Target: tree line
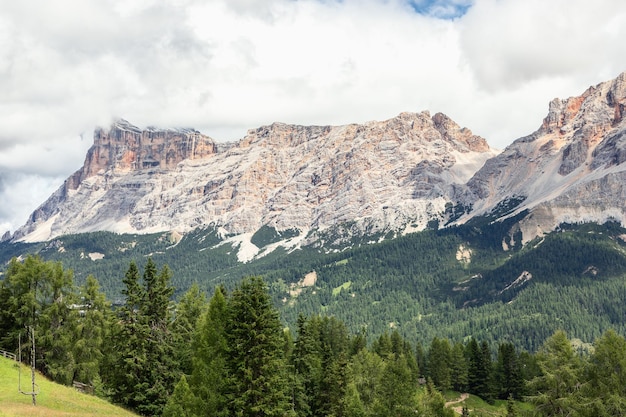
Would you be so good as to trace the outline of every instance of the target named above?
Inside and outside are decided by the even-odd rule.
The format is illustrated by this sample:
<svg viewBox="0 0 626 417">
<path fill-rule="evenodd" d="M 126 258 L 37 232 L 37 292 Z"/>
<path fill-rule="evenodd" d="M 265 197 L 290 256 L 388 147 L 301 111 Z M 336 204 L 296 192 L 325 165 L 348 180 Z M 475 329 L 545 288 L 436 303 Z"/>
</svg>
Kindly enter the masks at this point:
<svg viewBox="0 0 626 417">
<path fill-rule="evenodd" d="M 123 303 L 113 308 L 91 275 L 80 288 L 74 285 L 72 272 L 64 269 L 60 263 L 29 256 L 23 260 L 13 259 L 0 283 L 0 349 L 17 352 L 19 335 L 31 328 L 35 329 L 37 368 L 53 380 L 68 385 L 77 380 L 91 385 L 95 394 L 145 415 L 182 416 L 286 416 L 301 417 L 344 416 L 453 416 L 453 411 L 446 408 L 442 392 L 450 390 L 472 393 L 488 401 L 510 399 L 509 415 L 520 415 L 512 400 L 531 402 L 536 408 L 528 415 L 545 416 L 607 416 L 626 415 L 626 340 L 614 331 L 607 331 L 592 344 L 576 349 L 563 331 L 557 331 L 545 341 L 537 352 L 527 352 L 508 342 L 493 343 L 467 335 L 463 340 L 451 340 L 442 336 L 415 343 L 392 328 L 377 335 L 368 335 L 366 328 L 351 333 L 342 321 L 333 316 L 299 315 L 294 329 L 284 327 L 265 282 L 259 277 L 246 277 L 230 291 L 219 285 L 210 298 L 195 284 L 174 304 L 171 270 L 165 265 L 159 269 L 150 257 L 142 267 L 131 261 L 123 277 Z M 28 340 L 23 339 L 22 351 L 28 352 Z"/>
</svg>

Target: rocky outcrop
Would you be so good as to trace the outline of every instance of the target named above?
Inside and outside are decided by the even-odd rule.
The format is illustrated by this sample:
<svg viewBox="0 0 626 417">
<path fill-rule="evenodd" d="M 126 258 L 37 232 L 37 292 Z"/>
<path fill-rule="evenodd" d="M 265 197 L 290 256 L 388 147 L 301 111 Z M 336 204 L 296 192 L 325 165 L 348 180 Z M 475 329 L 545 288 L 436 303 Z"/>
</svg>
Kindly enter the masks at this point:
<svg viewBox="0 0 626 417">
<path fill-rule="evenodd" d="M 265 224 L 279 231 L 297 229 L 313 238 L 328 239 L 328 229 L 340 228 L 339 236 L 349 238 L 354 235 L 402 233 L 424 229 L 429 222 L 455 219 L 461 223 L 484 214 L 496 219 L 526 213 L 511 232 L 521 232 L 524 243 L 567 222 L 617 220 L 626 225 L 626 122 L 624 116 L 626 101 L 626 72 L 613 80 L 590 88 L 580 96 L 551 102 L 548 114 L 537 131 L 512 143 L 499 156 L 484 140 L 440 113 L 403 113 L 387 121 L 339 126 L 300 126 L 278 123 L 253 129 L 239 142 L 219 145 L 194 130 L 141 130 L 121 120 L 108 130 L 98 129 L 84 165 L 32 215 L 27 224 L 15 232 L 14 239 L 47 240 L 63 234 L 103 230 L 130 233 L 144 233 L 175 230 L 180 232 L 211 225 L 226 235 L 250 236 Z"/>
<path fill-rule="evenodd" d="M 556 99 L 550 103 L 549 111 L 540 128 L 532 134 L 514 142 L 495 158 L 487 162 L 468 183 L 471 196 L 463 196 L 465 203 L 473 205 L 474 211 L 461 221 L 490 212 L 502 201 L 513 198 L 523 202 L 506 215 L 513 215 L 527 209 L 530 214 L 519 225 L 523 233 L 525 241 L 552 230 L 563 222 L 575 222 L 616 220 L 626 224 L 626 187 L 626 123 L 623 116 L 626 99 L 626 72 L 614 80 L 589 88 L 580 96 L 564 100 Z"/>
<path fill-rule="evenodd" d="M 113 124 L 111 128 L 107 130 L 100 128 L 94 132 L 94 145 L 89 149 L 78 183 L 85 179 L 102 172 L 110 170 L 122 172 L 138 171 L 148 169 L 155 169 L 173 170 L 182 160 L 203 158 L 217 153 L 217 145 L 212 139 L 192 129 L 170 129 L 164 130 L 151 127 L 142 130 L 123 120 L 119 120 Z"/>
<path fill-rule="evenodd" d="M 444 114 L 403 113 L 388 121 L 342 126 L 299 126 L 277 123 L 251 130 L 237 143 L 218 152 L 209 139 L 194 132 L 140 130 L 127 124 L 117 124 L 107 132 L 98 129 L 84 167 L 34 213 L 27 225 L 17 231 L 17 236 L 27 240 L 46 240 L 62 234 L 99 230 L 146 233 L 167 230 L 187 231 L 200 226 L 215 226 L 227 234 L 253 233 L 265 224 L 277 229 L 323 230 L 336 225 L 350 223 L 353 233 L 400 232 L 423 229 L 430 220 L 441 219 L 456 186 L 463 184 L 489 158 L 496 154 L 483 139 L 460 127 Z"/>
</svg>

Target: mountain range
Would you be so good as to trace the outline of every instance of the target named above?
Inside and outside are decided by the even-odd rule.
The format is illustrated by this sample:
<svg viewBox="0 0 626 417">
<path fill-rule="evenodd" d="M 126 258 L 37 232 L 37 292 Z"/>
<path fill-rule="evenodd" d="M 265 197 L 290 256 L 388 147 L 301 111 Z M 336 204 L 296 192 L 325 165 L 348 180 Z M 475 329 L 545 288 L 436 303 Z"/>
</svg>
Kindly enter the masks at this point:
<svg viewBox="0 0 626 417">
<path fill-rule="evenodd" d="M 231 290 L 243 276 L 262 275 L 286 325 L 295 325 L 300 314 L 335 315 L 353 331 L 376 335 L 394 327 L 412 341 L 430 341 L 434 336 L 461 340 L 469 336 L 491 341 L 506 340 L 533 351 L 557 328 L 590 343 L 610 327 L 626 335 L 626 204 L 626 121 L 626 73 L 590 88 L 579 96 L 551 101 L 548 114 L 534 133 L 518 139 L 502 151 L 491 149 L 487 142 L 440 113 L 403 113 L 387 121 L 343 126 L 298 126 L 279 123 L 250 130 L 242 140 L 220 144 L 193 129 L 140 129 L 123 120 L 96 130 L 83 166 L 31 215 L 26 224 L 0 243 L 0 263 L 32 252 L 72 270 L 79 284 L 92 274 L 114 303 L 122 302 L 122 278 L 131 260 L 141 264 L 148 257 L 171 268 L 178 298 L 195 282 L 209 294 L 219 283 Z"/>
<path fill-rule="evenodd" d="M 443 113 L 403 113 L 387 121 L 339 126 L 301 126 L 278 123 L 249 130 L 245 137 L 234 143 L 218 143 L 193 129 L 140 129 L 121 119 L 107 129 L 98 128 L 83 167 L 69 177 L 57 191 L 35 211 L 10 239 L 25 242 L 47 241 L 63 235 L 99 231 L 142 234 L 169 231 L 183 235 L 199 227 L 212 227 L 239 247 L 239 260 L 248 261 L 262 250 L 251 242 L 251 237 L 263 227 L 273 228 L 287 248 L 310 244 L 340 246 L 355 236 L 394 237 L 429 227 L 462 224 L 478 216 L 490 215 L 494 221 L 525 213 L 510 229 L 509 238 L 502 241 L 505 248 L 516 235 L 525 243 L 554 230 L 561 223 L 616 221 L 626 225 L 626 123 L 624 116 L 626 101 L 626 72 L 614 79 L 589 88 L 580 96 L 551 101 L 548 114 L 536 132 L 516 140 L 502 152 L 490 148 L 486 140 L 459 126 Z"/>
</svg>

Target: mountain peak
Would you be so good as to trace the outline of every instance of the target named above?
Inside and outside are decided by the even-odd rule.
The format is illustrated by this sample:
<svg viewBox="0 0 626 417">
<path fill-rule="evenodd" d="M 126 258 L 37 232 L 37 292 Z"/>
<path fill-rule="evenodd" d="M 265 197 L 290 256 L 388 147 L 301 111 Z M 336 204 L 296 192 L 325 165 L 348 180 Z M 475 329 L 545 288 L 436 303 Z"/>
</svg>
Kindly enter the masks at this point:
<svg viewBox="0 0 626 417">
<path fill-rule="evenodd" d="M 469 217 L 487 213 L 503 201 L 516 201 L 520 204 L 508 214 L 512 215 L 527 210 L 531 211 L 529 217 L 520 223 L 526 241 L 553 229 L 563 222 L 597 221 L 616 220 L 626 225 L 626 163 L 626 123 L 623 116 L 626 103 L 626 71 L 615 79 L 589 88 L 579 96 L 562 99 L 555 99 L 550 102 L 548 114 L 537 131 L 512 143 L 496 158 L 487 162 L 467 184 L 473 195 L 474 212 Z"/>
<path fill-rule="evenodd" d="M 305 126 L 276 123 L 250 130 L 240 141 L 220 153 L 212 140 L 192 130 L 186 131 L 139 129 L 125 121 L 118 121 L 108 130 L 98 129 L 82 169 L 67 180 L 65 185 L 37 210 L 17 235 L 25 239 L 47 240 L 60 234 L 97 230 L 142 233 L 170 230 L 186 231 L 202 226 L 221 228 L 226 234 L 251 234 L 264 225 L 280 230 L 322 230 L 342 224 L 353 224 L 351 233 L 379 233 L 421 230 L 434 218 L 441 219 L 456 186 L 461 186 L 495 152 L 488 147 L 485 140 L 460 127 L 444 114 L 403 113 L 387 121 L 339 126 Z"/>
</svg>

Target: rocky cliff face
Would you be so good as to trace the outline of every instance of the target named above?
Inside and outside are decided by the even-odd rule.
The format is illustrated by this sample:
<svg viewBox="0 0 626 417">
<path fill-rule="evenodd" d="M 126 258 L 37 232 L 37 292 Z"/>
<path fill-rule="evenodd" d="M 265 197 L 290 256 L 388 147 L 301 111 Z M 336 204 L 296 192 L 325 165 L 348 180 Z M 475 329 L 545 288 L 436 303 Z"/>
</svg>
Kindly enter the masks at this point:
<svg viewBox="0 0 626 417">
<path fill-rule="evenodd" d="M 520 222 L 519 227 L 526 241 L 554 229 L 562 222 L 575 222 L 616 220 L 626 225 L 626 123 L 624 119 L 624 110 L 626 103 L 626 72 L 615 79 L 590 88 L 581 95 L 564 100 L 556 99 L 550 103 L 548 114 L 537 131 L 512 143 L 502 154 L 487 162 L 467 184 L 472 195 L 464 201 L 473 205 L 474 211 L 462 220 L 489 212 L 501 202 L 507 200 L 522 201 L 508 216 L 530 209 L 530 215 Z"/>
<path fill-rule="evenodd" d="M 47 226 L 51 218 L 58 216 L 70 218 L 80 214 L 81 207 L 72 204 L 74 194 L 86 192 L 82 184 L 89 184 L 89 179 L 99 176 L 120 176 L 144 173 L 148 170 L 152 172 L 160 171 L 164 172 L 171 171 L 182 161 L 204 158 L 217 153 L 217 145 L 212 139 L 192 129 L 169 129 L 165 130 L 153 128 L 142 130 L 123 120 L 118 120 L 107 130 L 100 128 L 94 132 L 94 145 L 89 149 L 83 166 L 66 180 L 64 184 L 41 206 L 32 213 L 27 224 L 16 232 L 15 237 L 35 232 L 34 238 L 38 241 L 40 235 L 44 238 L 48 233 Z M 68 203 L 77 213 L 68 212 Z M 71 233 L 74 229 L 69 226 L 63 229 Z M 57 220 L 57 225 L 67 221 L 62 220 Z M 98 216 L 107 216 L 103 212 Z M 46 224 L 43 230 L 39 227 Z"/>
<path fill-rule="evenodd" d="M 529 213 L 513 228 L 527 241 L 568 222 L 617 220 L 626 225 L 626 72 L 614 80 L 590 88 L 578 97 L 551 101 L 548 114 L 537 131 L 517 140 L 499 155 L 480 138 L 442 114 L 404 113 L 388 121 L 340 126 L 297 126 L 278 123 L 251 130 L 237 143 L 217 146 L 211 139 L 193 130 L 141 130 L 125 122 L 118 122 L 106 131 L 98 129 L 84 165 L 32 215 L 28 223 L 16 232 L 14 239 L 42 241 L 64 234 L 102 230 L 129 233 L 144 233 L 175 230 L 181 232 L 210 225 L 226 235 L 237 235 L 243 247 L 257 229 L 265 225 L 280 230 L 297 229 L 310 240 L 328 238 L 324 231 L 340 228 L 344 236 L 423 230 L 431 220 L 446 221 L 451 207 L 471 207 L 471 211 L 456 221 L 464 222 L 481 215 L 503 218 L 523 212 Z"/>
<path fill-rule="evenodd" d="M 483 139 L 460 127 L 445 115 L 424 113 L 404 113 L 388 121 L 342 126 L 297 126 L 278 123 L 252 130 L 237 143 L 219 152 L 211 140 L 193 131 L 174 131 L 140 130 L 125 123 L 117 123 L 108 131 L 97 130 L 84 167 L 35 212 L 28 223 L 17 232 L 16 237 L 26 240 L 47 240 L 62 234 L 101 230 L 144 233 L 168 230 L 186 231 L 201 226 L 215 226 L 227 234 L 251 234 L 265 224 L 278 230 L 299 229 L 304 233 L 349 223 L 352 233 L 422 230 L 430 220 L 440 218 L 456 187 L 461 186 L 489 158 L 496 154 Z"/>
<path fill-rule="evenodd" d="M 163 130 L 154 128 L 140 129 L 123 120 L 114 123 L 109 130 L 97 129 L 94 134 L 94 144 L 89 150 L 83 167 L 74 185 L 74 190 L 85 179 L 108 170 L 125 173 L 155 168 L 167 170 L 173 170 L 177 164 L 186 159 L 199 159 L 217 153 L 217 145 L 212 139 L 192 129 Z"/>
</svg>

